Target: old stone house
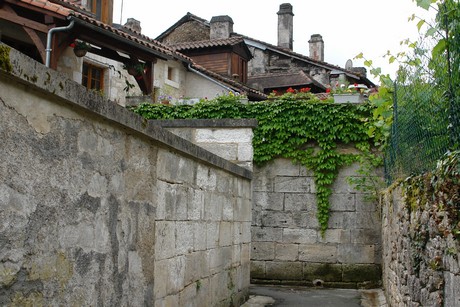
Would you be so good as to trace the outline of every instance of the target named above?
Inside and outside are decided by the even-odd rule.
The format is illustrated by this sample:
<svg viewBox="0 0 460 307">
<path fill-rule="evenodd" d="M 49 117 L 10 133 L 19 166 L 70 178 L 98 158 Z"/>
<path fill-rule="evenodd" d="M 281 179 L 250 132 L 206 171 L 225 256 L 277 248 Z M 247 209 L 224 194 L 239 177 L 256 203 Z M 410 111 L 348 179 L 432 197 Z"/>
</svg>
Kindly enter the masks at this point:
<svg viewBox="0 0 460 307">
<path fill-rule="evenodd" d="M 245 94 L 251 99 L 264 99 L 263 94 L 237 81 L 215 73 L 199 65 L 190 58 L 142 34 L 139 22 L 130 18 L 125 25 L 113 24 L 112 19 L 113 0 L 79 1 L 75 0 L 63 1 L 59 0 L 47 1 L 20 1 L 5 1 L 0 8 L 1 41 L 40 62 L 67 75 L 72 79 L 122 105 L 126 105 L 126 96 L 142 96 L 142 100 L 150 99 L 157 102 L 163 96 L 173 103 L 177 103 L 185 97 L 194 101 L 205 97 L 212 98 L 223 93 Z"/>
<path fill-rule="evenodd" d="M 309 42 L 310 55 L 308 56 L 293 52 L 293 8 L 291 4 L 285 3 L 280 5 L 278 13 L 278 45 L 276 46 L 233 31 L 233 20 L 228 16 L 215 16 L 209 22 L 195 15 L 188 13 L 160 35 L 156 39 L 198 61 L 202 60 L 203 56 L 207 55 L 207 61 L 202 61 L 202 66 L 228 77 L 236 77 L 247 85 L 267 94 L 274 90 L 283 91 L 290 87 L 297 89 L 308 87 L 314 92 L 319 93 L 325 91 L 327 87 L 333 86 L 338 82 L 342 84 L 351 83 L 357 83 L 372 87 L 376 86 L 366 77 L 366 70 L 362 68 L 354 68 L 348 65 L 344 68 L 324 62 L 324 42 L 321 35 L 313 34 Z M 240 49 L 248 49 L 251 54 L 231 57 L 223 57 L 228 53 L 223 46 L 229 47 L 237 38 L 245 44 L 246 48 L 240 43 Z"/>
</svg>

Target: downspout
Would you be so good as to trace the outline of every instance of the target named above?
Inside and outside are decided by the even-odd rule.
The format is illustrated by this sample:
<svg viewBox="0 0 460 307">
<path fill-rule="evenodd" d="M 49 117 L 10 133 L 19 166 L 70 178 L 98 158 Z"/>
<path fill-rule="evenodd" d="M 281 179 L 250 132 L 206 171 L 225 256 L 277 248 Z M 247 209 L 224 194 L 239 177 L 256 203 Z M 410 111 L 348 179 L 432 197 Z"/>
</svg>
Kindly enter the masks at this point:
<svg viewBox="0 0 460 307">
<path fill-rule="evenodd" d="M 52 41 L 52 37 L 55 32 L 60 32 L 67 31 L 73 28 L 75 22 L 73 21 L 75 20 L 71 20 L 70 24 L 68 26 L 64 27 L 56 27 L 49 30 L 47 36 L 47 43 L 45 51 L 46 51 L 46 64 L 45 62 L 46 67 L 50 67 L 51 51 L 52 51 L 51 47 Z"/>
<path fill-rule="evenodd" d="M 188 64 L 188 69 L 193 72 L 201 76 L 214 83 L 228 91 L 231 92 L 236 95 L 238 94 L 240 94 L 229 87 L 219 82 L 203 73 L 193 68 L 192 68 L 191 64 Z"/>
</svg>

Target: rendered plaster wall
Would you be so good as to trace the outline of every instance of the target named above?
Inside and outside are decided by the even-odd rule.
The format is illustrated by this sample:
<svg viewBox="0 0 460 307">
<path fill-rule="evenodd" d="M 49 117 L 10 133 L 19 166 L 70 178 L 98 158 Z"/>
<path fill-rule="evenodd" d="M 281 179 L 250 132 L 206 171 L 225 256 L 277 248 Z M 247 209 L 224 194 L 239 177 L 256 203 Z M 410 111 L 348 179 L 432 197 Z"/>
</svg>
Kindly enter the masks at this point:
<svg viewBox="0 0 460 307">
<path fill-rule="evenodd" d="M 401 185 L 385 193 L 382 203 L 383 265 L 383 282 L 388 304 L 395 307 L 404 306 L 460 306 L 460 245 L 458 240 L 446 230 L 458 227 L 449 225 L 445 209 L 439 208 L 444 204 L 429 202 L 425 203 L 420 200 L 408 200 Z"/>
<path fill-rule="evenodd" d="M 82 83 L 82 72 L 83 62 L 87 62 L 89 64 L 103 69 L 103 75 L 104 88 L 98 94 L 123 106 L 126 106 L 126 96 L 138 96 L 143 94 L 133 76 L 129 75 L 120 62 L 114 61 L 88 52 L 86 56 L 80 58 L 75 56 L 73 49 L 68 47 L 59 59 L 58 66 L 58 71 L 62 72 L 67 74 L 69 78 L 80 84 Z M 125 90 L 127 81 L 135 87 Z"/>
<path fill-rule="evenodd" d="M 131 112 L 86 90 L 82 86 L 12 50 L 8 61 L 14 66 L 11 74 L 0 70 L 0 132 L 2 143 L 0 152 L 0 306 L 237 306 L 247 297 L 249 283 L 251 208 L 251 172 L 225 160 L 159 127 L 144 121 Z"/>
<path fill-rule="evenodd" d="M 322 285 L 328 287 L 374 287 L 379 285 L 381 280 L 381 249 L 380 216 L 376 203 L 365 201 L 365 196 L 347 183 L 348 176 L 356 176 L 356 165 L 342 170 L 332 188 L 329 228 L 322 238 L 316 215 L 316 198 L 313 174 L 304 168 L 286 159 L 278 159 L 262 167 L 254 167 L 252 240 L 251 259 L 251 281 L 258 283 L 273 283 L 307 285 Z"/>
</svg>

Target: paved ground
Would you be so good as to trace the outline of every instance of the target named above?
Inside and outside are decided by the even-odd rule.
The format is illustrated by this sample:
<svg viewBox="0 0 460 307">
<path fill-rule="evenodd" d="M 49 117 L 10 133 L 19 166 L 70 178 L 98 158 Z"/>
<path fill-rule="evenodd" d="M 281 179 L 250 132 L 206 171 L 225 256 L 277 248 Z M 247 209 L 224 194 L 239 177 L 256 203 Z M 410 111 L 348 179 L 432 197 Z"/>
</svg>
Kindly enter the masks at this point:
<svg viewBox="0 0 460 307">
<path fill-rule="evenodd" d="M 281 307 L 357 307 L 363 306 L 368 307 L 382 307 L 386 306 L 384 300 L 383 293 L 380 289 L 370 290 L 338 289 L 294 287 L 251 285 L 250 290 L 250 299 L 241 307 L 262 307 L 266 306 Z"/>
</svg>

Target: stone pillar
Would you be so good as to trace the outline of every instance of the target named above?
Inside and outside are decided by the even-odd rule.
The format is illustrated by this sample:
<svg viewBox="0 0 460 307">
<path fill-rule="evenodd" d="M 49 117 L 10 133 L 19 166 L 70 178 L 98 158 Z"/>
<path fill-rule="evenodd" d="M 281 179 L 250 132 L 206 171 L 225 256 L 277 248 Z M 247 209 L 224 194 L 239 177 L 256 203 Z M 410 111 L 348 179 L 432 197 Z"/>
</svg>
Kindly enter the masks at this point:
<svg viewBox="0 0 460 307">
<path fill-rule="evenodd" d="M 211 40 L 216 39 L 224 39 L 229 38 L 231 34 L 233 31 L 233 22 L 232 18 L 226 15 L 222 16 L 213 16 L 210 22 L 210 38 Z"/>
<path fill-rule="evenodd" d="M 131 30 L 136 32 L 141 33 L 141 24 L 140 26 L 141 22 L 133 18 L 128 18 L 126 23 L 123 25 L 127 28 Z"/>
<path fill-rule="evenodd" d="M 311 58 L 318 61 L 324 61 L 324 42 L 321 35 L 319 34 L 313 34 L 310 39 L 309 42 L 309 48 L 310 58 Z"/>
<path fill-rule="evenodd" d="M 291 50 L 293 49 L 293 9 L 292 5 L 288 3 L 280 4 L 280 9 L 278 13 L 278 46 L 284 48 Z"/>
</svg>

